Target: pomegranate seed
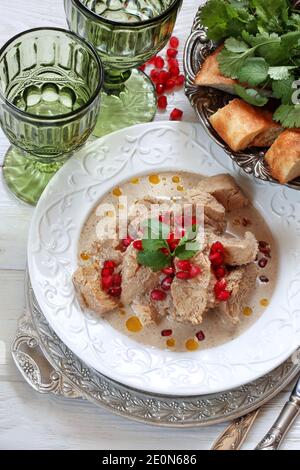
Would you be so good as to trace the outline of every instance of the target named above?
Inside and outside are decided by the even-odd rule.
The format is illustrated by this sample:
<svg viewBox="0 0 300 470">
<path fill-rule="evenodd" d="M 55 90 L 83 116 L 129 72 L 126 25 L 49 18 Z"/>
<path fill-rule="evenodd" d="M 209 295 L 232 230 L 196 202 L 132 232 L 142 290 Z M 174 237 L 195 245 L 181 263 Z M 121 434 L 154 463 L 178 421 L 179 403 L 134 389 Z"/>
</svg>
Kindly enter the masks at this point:
<svg viewBox="0 0 300 470">
<path fill-rule="evenodd" d="M 271 253 L 270 247 L 266 246 L 268 247 L 259 247 L 259 251 L 265 255 L 266 256 L 270 258 L 271 256 L 270 251 Z"/>
<path fill-rule="evenodd" d="M 176 81 L 176 86 L 180 87 L 184 85 L 185 81 L 185 79 L 184 75 L 178 75 L 178 78 L 177 76 L 175 83 Z"/>
<path fill-rule="evenodd" d="M 194 278 L 201 274 L 202 272 L 201 268 L 199 266 L 193 265 L 192 265 L 190 269 L 189 274 L 190 278 Z"/>
<path fill-rule="evenodd" d="M 161 248 L 161 252 L 166 255 L 169 255 L 169 250 L 166 248 Z"/>
<path fill-rule="evenodd" d="M 165 274 L 168 275 L 172 275 L 176 272 L 175 271 L 173 266 L 170 266 L 165 268 L 161 271 Z"/>
<path fill-rule="evenodd" d="M 214 242 L 211 247 L 211 253 L 217 253 L 215 252 L 224 253 L 224 247 L 222 243 L 218 241 L 216 242 Z"/>
<path fill-rule="evenodd" d="M 224 290 L 219 292 L 218 293 L 216 296 L 217 300 L 222 301 L 226 301 L 230 298 L 231 294 L 229 291 Z"/>
<path fill-rule="evenodd" d="M 166 296 L 166 293 L 163 291 L 158 289 L 154 289 L 151 293 L 151 299 L 155 301 L 161 301 L 165 300 Z"/>
<path fill-rule="evenodd" d="M 172 282 L 173 282 L 173 277 L 169 276 L 165 278 L 164 278 L 161 283 L 161 285 L 162 289 L 166 291 L 170 290 Z"/>
<path fill-rule="evenodd" d="M 268 283 L 269 282 L 269 278 L 267 276 L 263 275 L 259 277 L 260 281 L 264 283 Z"/>
<path fill-rule="evenodd" d="M 173 48 L 169 48 L 168 50 L 167 48 L 167 56 L 170 58 L 176 58 L 177 54 L 178 54 L 178 50 L 177 50 Z"/>
<path fill-rule="evenodd" d="M 196 336 L 199 341 L 203 341 L 205 338 L 204 332 L 201 330 L 200 331 L 196 333 Z"/>
<path fill-rule="evenodd" d="M 221 278 L 225 277 L 226 273 L 226 268 L 223 266 L 219 266 L 221 267 L 217 267 L 214 271 L 215 275 L 217 279 L 223 279 Z"/>
<path fill-rule="evenodd" d="M 212 265 L 217 267 L 222 265 L 224 261 L 224 257 L 222 253 L 221 253 L 215 252 L 217 253 L 211 253 L 209 256 L 209 260 L 210 260 Z"/>
<path fill-rule="evenodd" d="M 168 79 L 165 85 L 166 89 L 167 90 L 169 91 L 173 89 L 174 87 L 175 89 L 175 80 L 171 78 L 169 79 Z"/>
<path fill-rule="evenodd" d="M 178 77 L 180 74 L 180 70 L 178 66 L 171 66 L 169 69 L 169 71 L 172 77 Z M 175 83 L 176 85 L 176 82 Z"/>
<path fill-rule="evenodd" d="M 148 65 L 153 65 L 155 62 L 156 56 L 154 56 L 150 58 L 146 63 Z"/>
<path fill-rule="evenodd" d="M 109 289 L 109 294 L 113 297 L 120 297 L 121 293 L 121 287 L 111 287 L 113 288 Z"/>
<path fill-rule="evenodd" d="M 180 240 L 175 240 L 172 242 L 170 242 L 169 246 L 171 251 L 174 252 L 177 247 L 179 243 Z"/>
<path fill-rule="evenodd" d="M 176 273 L 176 277 L 181 280 L 187 280 L 191 277 L 190 276 L 189 272 L 181 271 L 180 271 Z"/>
<path fill-rule="evenodd" d="M 158 81 L 159 77 L 159 71 L 155 69 L 152 69 L 150 73 L 150 77 L 153 82 L 156 83 Z"/>
<path fill-rule="evenodd" d="M 112 275 L 114 270 L 114 268 L 103 268 L 101 272 L 102 277 L 104 278 Z"/>
<path fill-rule="evenodd" d="M 160 95 L 164 93 L 165 89 L 165 85 L 163 83 L 159 83 L 157 84 L 156 85 L 156 91 L 158 95 Z"/>
<path fill-rule="evenodd" d="M 122 278 L 120 274 L 114 274 L 113 277 L 112 283 L 114 287 L 120 287 L 122 282 Z"/>
<path fill-rule="evenodd" d="M 268 259 L 267 258 L 263 258 L 259 260 L 258 264 L 260 268 L 265 268 L 268 262 Z"/>
<path fill-rule="evenodd" d="M 179 67 L 179 63 L 177 59 L 173 58 L 169 58 L 168 60 L 168 64 L 169 68 L 173 66 Z"/>
<path fill-rule="evenodd" d="M 192 267 L 190 262 L 186 260 L 179 260 L 177 263 L 177 267 L 180 271 L 184 271 L 189 272 L 191 268 Z"/>
<path fill-rule="evenodd" d="M 167 84 L 166 83 L 171 77 L 170 73 L 169 72 L 165 70 L 161 70 L 159 73 L 158 82 L 163 84 Z"/>
<path fill-rule="evenodd" d="M 144 71 L 145 71 L 146 67 L 146 64 L 141 64 L 143 65 L 139 66 L 139 70 Z"/>
<path fill-rule="evenodd" d="M 122 243 L 125 248 L 129 247 L 130 245 L 133 241 L 133 239 L 129 236 L 127 237 L 126 238 L 122 240 Z"/>
<path fill-rule="evenodd" d="M 168 104 L 167 97 L 164 95 L 163 95 L 159 97 L 157 102 L 158 104 L 158 108 L 162 110 L 165 110 L 166 109 Z"/>
<path fill-rule="evenodd" d="M 268 242 L 263 241 L 259 241 L 259 248 L 266 248 L 268 246 Z"/>
<path fill-rule="evenodd" d="M 245 227 L 249 226 L 250 224 L 251 226 L 251 221 L 248 219 L 244 217 L 242 220 L 242 225 Z"/>
<path fill-rule="evenodd" d="M 136 240 L 133 242 L 133 246 L 136 250 L 141 251 L 143 250 L 142 240 Z"/>
<path fill-rule="evenodd" d="M 164 59 L 160 56 L 157 56 L 155 59 L 154 64 L 156 68 L 161 69 L 163 68 L 165 63 Z"/>
<path fill-rule="evenodd" d="M 164 330 L 163 331 L 162 329 L 161 334 L 163 337 L 170 336 L 172 335 L 172 330 L 170 329 L 166 329 Z"/>
<path fill-rule="evenodd" d="M 171 112 L 170 116 L 170 120 L 175 121 L 181 120 L 181 119 L 183 115 L 183 111 L 180 110 L 176 108 Z"/>
<path fill-rule="evenodd" d="M 114 268 L 116 267 L 116 263 L 115 262 L 111 260 L 108 260 L 104 262 L 104 268 Z"/>
<path fill-rule="evenodd" d="M 102 279 L 102 286 L 103 290 L 107 291 L 107 290 L 111 288 L 113 284 L 113 276 L 108 276 Z"/>
<path fill-rule="evenodd" d="M 225 279 L 224 278 L 222 279 L 217 282 L 216 283 L 214 287 L 214 289 L 215 293 L 225 290 L 227 286 L 227 283 Z"/>
<path fill-rule="evenodd" d="M 170 225 L 170 213 L 168 212 L 164 212 L 164 213 L 159 215 L 159 221 L 167 225 Z"/>
<path fill-rule="evenodd" d="M 170 40 L 170 44 L 171 48 L 177 49 L 179 45 L 179 39 L 177 37 L 173 36 L 172 36 Z"/>
</svg>

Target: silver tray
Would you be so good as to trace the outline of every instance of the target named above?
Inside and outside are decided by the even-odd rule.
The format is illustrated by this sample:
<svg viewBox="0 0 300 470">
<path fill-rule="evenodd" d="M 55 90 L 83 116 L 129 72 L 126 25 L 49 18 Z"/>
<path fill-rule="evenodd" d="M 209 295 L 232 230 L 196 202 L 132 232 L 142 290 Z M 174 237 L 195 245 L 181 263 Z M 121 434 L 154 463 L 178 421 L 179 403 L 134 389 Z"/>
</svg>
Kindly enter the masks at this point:
<svg viewBox="0 0 300 470">
<path fill-rule="evenodd" d="M 200 87 L 194 84 L 195 77 L 206 57 L 216 48 L 217 44 L 207 38 L 206 30 L 201 24 L 200 17 L 201 7 L 200 7 L 195 18 L 191 34 L 188 39 L 185 47 L 184 56 L 184 64 L 186 79 L 185 93 L 199 118 L 202 125 L 213 139 L 229 156 L 232 160 L 248 174 L 252 174 L 259 179 L 279 184 L 278 182 L 271 177 L 268 167 L 264 159 L 266 151 L 258 148 L 251 148 L 241 152 L 236 152 L 232 151 L 214 130 L 209 121 L 209 117 L 219 109 L 225 106 L 232 99 L 232 95 L 226 93 L 209 87 Z M 291 188 L 300 190 L 300 177 L 285 185 Z"/>
<path fill-rule="evenodd" d="M 28 276 L 26 276 L 25 283 L 26 305 L 24 316 L 20 319 L 16 336 L 12 346 L 12 356 L 23 377 L 35 390 L 41 393 L 51 393 L 62 397 L 86 399 L 119 415 L 148 424 L 181 428 L 214 424 L 238 418 L 256 409 L 261 406 L 273 397 L 289 383 L 300 371 L 300 365 L 293 363 L 291 358 L 270 373 L 253 382 L 227 392 L 203 396 L 179 397 L 172 397 L 149 394 L 123 386 L 98 373 L 84 364 L 67 348 L 50 327 L 37 304 Z"/>
</svg>

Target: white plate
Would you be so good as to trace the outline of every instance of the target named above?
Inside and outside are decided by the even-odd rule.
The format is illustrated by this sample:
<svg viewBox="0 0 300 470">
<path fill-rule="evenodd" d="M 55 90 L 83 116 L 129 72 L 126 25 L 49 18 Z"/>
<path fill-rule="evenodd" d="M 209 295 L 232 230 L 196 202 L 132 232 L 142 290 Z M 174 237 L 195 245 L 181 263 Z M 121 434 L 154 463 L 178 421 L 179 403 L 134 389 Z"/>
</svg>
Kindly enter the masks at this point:
<svg viewBox="0 0 300 470">
<path fill-rule="evenodd" d="M 29 238 L 28 253 L 29 268 L 32 285 L 39 304 L 49 323 L 64 343 L 87 364 L 114 380 L 143 391 L 172 395 L 188 395 L 214 393 L 236 387 L 253 380 L 275 368 L 291 354 L 300 343 L 300 194 L 289 189 L 261 182 L 243 174 L 229 162 L 225 154 L 211 140 L 199 125 L 184 123 L 160 123 L 156 122 L 129 128 L 107 136 L 87 146 L 66 164 L 49 184 L 39 202 L 33 217 Z M 177 353 L 144 346 L 114 330 L 105 320 L 92 318 L 81 310 L 76 299 L 71 277 L 77 266 L 77 245 L 82 227 L 88 215 L 99 199 L 109 190 L 134 176 L 162 171 L 185 171 L 208 175 L 224 172 L 224 168 L 233 175 L 264 216 L 275 237 L 279 251 L 279 274 L 276 289 L 269 306 L 257 322 L 243 334 L 231 342 L 211 349 Z"/>
</svg>

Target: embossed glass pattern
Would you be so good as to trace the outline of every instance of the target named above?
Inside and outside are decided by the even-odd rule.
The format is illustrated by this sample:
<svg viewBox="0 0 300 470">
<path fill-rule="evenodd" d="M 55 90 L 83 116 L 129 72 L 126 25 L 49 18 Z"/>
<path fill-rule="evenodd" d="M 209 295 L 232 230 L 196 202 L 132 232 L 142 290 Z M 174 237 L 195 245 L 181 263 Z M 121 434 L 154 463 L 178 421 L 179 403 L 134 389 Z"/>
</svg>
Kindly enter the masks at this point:
<svg viewBox="0 0 300 470">
<path fill-rule="evenodd" d="M 4 177 L 10 189 L 19 197 L 29 203 L 35 203 L 46 185 L 52 176 L 73 151 L 84 143 L 94 128 L 99 110 L 101 88 L 103 73 L 99 58 L 91 46 L 69 31 L 52 28 L 42 28 L 24 32 L 11 40 L 0 50 L 0 122 L 3 130 L 12 144 L 5 158 Z"/>
<path fill-rule="evenodd" d="M 102 100 L 101 112 L 95 130 L 95 135 L 101 136 L 118 129 L 131 125 L 152 120 L 156 111 L 156 99 L 153 86 L 151 82 L 144 73 L 135 68 L 144 63 L 164 47 L 171 35 L 182 0 L 64 0 L 67 19 L 70 29 L 91 43 L 97 50 L 104 65 L 105 71 L 104 90 Z"/>
</svg>

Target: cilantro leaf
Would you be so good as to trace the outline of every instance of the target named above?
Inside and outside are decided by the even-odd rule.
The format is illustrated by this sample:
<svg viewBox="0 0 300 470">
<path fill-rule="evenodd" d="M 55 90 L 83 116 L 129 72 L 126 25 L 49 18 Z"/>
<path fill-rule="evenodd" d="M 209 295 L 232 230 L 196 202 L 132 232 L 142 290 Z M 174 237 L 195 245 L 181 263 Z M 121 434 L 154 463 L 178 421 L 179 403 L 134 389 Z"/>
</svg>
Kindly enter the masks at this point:
<svg viewBox="0 0 300 470">
<path fill-rule="evenodd" d="M 240 85 L 236 85 L 234 86 L 236 94 L 239 96 L 243 99 L 250 104 L 261 107 L 265 105 L 268 101 L 268 98 L 259 93 L 257 90 L 249 88 L 247 89 Z"/>
<path fill-rule="evenodd" d="M 230 51 L 239 53 L 247 51 L 249 48 L 248 43 L 247 45 L 244 41 L 238 40 L 232 37 L 229 38 L 225 40 L 225 48 Z"/>
<path fill-rule="evenodd" d="M 300 105 L 290 105 L 282 104 L 275 112 L 273 118 L 276 121 L 280 122 L 284 127 L 289 128 L 300 128 Z"/>
<path fill-rule="evenodd" d="M 274 80 L 279 81 L 288 79 L 290 75 L 290 71 L 298 67 L 294 66 L 272 66 L 274 67 L 270 67 L 268 71 L 269 76 Z"/>
<path fill-rule="evenodd" d="M 272 82 L 272 86 L 273 96 L 278 99 L 281 99 L 282 103 L 285 104 L 290 104 L 293 92 L 294 92 L 293 85 L 295 78 L 294 76 L 291 76 L 287 79 L 278 81 L 274 81 Z"/>
<path fill-rule="evenodd" d="M 246 60 L 244 64 L 241 68 L 238 74 L 239 80 L 243 83 L 247 83 L 252 86 L 255 86 L 263 82 L 267 79 L 269 70 L 269 66 L 265 59 L 260 57 L 251 57 Z"/>
<path fill-rule="evenodd" d="M 162 239 L 155 239 L 147 238 L 143 238 L 142 241 L 142 246 L 144 250 L 154 251 L 163 248 L 168 248 L 168 245 L 166 241 Z"/>
<path fill-rule="evenodd" d="M 137 259 L 138 263 L 144 266 L 151 268 L 154 272 L 159 271 L 164 268 L 170 265 L 171 263 L 171 256 L 168 256 L 163 253 L 159 250 L 155 251 L 148 251 L 144 250 L 146 251 L 139 251 L 137 255 Z"/>
<path fill-rule="evenodd" d="M 285 28 L 288 18 L 289 5 L 287 0 L 252 0 L 251 4 L 255 9 L 256 16 L 258 25 L 258 29 L 266 31 L 277 32 L 282 32 Z"/>
<path fill-rule="evenodd" d="M 184 260 L 189 259 L 196 255 L 197 253 L 200 249 L 199 243 L 196 241 L 192 242 L 187 243 L 189 244 L 184 244 L 180 246 L 177 246 L 174 255 L 180 259 Z"/>
<path fill-rule="evenodd" d="M 221 72 L 224 76 L 234 78 L 232 79 L 237 79 L 241 68 L 244 64 L 247 58 L 254 55 L 254 49 L 248 49 L 242 53 L 233 52 L 228 50 L 225 47 L 218 56 L 218 60 Z"/>
</svg>

